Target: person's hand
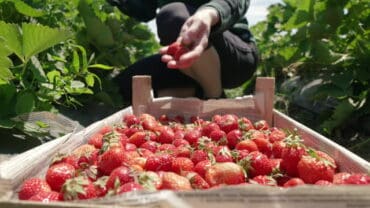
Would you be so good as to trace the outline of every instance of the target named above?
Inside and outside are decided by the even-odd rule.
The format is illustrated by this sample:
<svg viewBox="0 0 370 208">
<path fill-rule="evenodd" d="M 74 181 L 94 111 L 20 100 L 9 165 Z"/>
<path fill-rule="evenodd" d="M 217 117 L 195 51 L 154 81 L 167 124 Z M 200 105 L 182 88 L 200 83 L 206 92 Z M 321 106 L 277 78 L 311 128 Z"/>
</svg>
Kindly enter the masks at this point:
<svg viewBox="0 0 370 208">
<path fill-rule="evenodd" d="M 178 69 L 189 68 L 197 60 L 208 46 L 208 40 L 211 28 L 212 25 L 216 24 L 219 20 L 218 12 L 212 8 L 205 8 L 198 11 L 186 21 L 182 27 L 179 38 L 176 40 L 189 49 L 189 50 L 178 58 L 176 61 L 173 56 L 166 54 L 168 46 L 164 47 L 159 50 L 162 55 L 162 61 L 166 63 L 168 68 L 180 68 Z"/>
</svg>

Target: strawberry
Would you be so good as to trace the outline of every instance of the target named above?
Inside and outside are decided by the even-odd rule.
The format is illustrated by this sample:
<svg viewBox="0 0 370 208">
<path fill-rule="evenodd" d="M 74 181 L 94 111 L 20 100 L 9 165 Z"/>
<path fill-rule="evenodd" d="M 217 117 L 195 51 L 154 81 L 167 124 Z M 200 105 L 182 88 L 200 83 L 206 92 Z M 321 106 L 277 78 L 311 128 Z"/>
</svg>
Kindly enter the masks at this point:
<svg viewBox="0 0 370 208">
<path fill-rule="evenodd" d="M 159 172 L 159 174 L 162 180 L 162 185 L 160 189 L 164 190 L 168 189 L 177 191 L 178 190 L 192 190 L 191 184 L 190 183 L 188 179 L 175 173 L 171 172 Z"/>
<path fill-rule="evenodd" d="M 268 125 L 267 121 L 263 120 L 261 120 L 254 123 L 254 125 L 255 129 L 260 130 L 267 130 L 269 129 L 269 125 Z"/>
<path fill-rule="evenodd" d="M 259 137 L 257 138 L 256 138 L 252 140 L 257 146 L 259 151 L 268 156 L 269 157 L 271 156 L 272 152 L 272 145 L 269 141 L 268 139 Z"/>
<path fill-rule="evenodd" d="M 238 126 L 239 130 L 247 132 L 248 131 L 252 129 L 254 129 L 253 123 L 247 118 L 246 117 L 242 117 L 238 119 Z"/>
<path fill-rule="evenodd" d="M 344 180 L 344 184 L 350 184 L 361 185 L 365 185 L 370 184 L 370 176 L 365 174 L 359 173 L 354 173 L 356 174 L 352 174 Z"/>
<path fill-rule="evenodd" d="M 194 171 L 197 173 L 203 178 L 205 177 L 205 174 L 210 167 L 212 166 L 211 161 L 207 159 L 208 160 L 204 160 L 197 163 L 194 168 Z"/>
<path fill-rule="evenodd" d="M 97 133 L 93 135 L 88 139 L 88 144 L 93 145 L 95 148 L 100 149 L 102 147 L 103 143 L 103 134 L 99 133 Z"/>
<path fill-rule="evenodd" d="M 184 136 L 184 138 L 189 144 L 193 146 L 197 144 L 198 142 L 198 140 L 202 135 L 201 131 L 197 129 L 194 129 L 187 131 Z"/>
<path fill-rule="evenodd" d="M 136 151 L 139 155 L 141 157 L 147 158 L 153 155 L 154 153 L 151 151 L 147 149 L 143 148 L 137 148 Z"/>
<path fill-rule="evenodd" d="M 176 147 L 182 146 L 185 145 L 190 145 L 190 144 L 187 140 L 183 139 L 185 134 L 186 133 L 182 132 L 182 138 L 180 138 L 174 139 L 173 143 L 172 144 Z M 178 132 L 175 132 L 175 138 L 179 136 L 178 135 L 180 131 L 176 131 Z"/>
<path fill-rule="evenodd" d="M 99 161 L 98 162 L 98 168 L 104 175 L 108 175 L 116 168 L 122 165 L 125 160 L 125 153 L 123 149 L 122 148 L 114 147 L 116 148 L 112 148 L 102 154 Z"/>
<path fill-rule="evenodd" d="M 171 44 L 170 44 L 168 48 L 166 53 L 169 55 L 174 56 L 172 57 L 176 60 L 179 60 L 180 56 L 189 51 L 190 50 L 179 42 L 175 42 Z"/>
<path fill-rule="evenodd" d="M 97 197 L 102 197 L 106 195 L 108 191 L 107 187 L 106 189 L 106 184 L 108 180 L 109 177 L 107 176 L 103 176 L 99 178 L 98 177 L 98 181 L 97 179 L 93 184 L 94 184 Z"/>
<path fill-rule="evenodd" d="M 106 183 L 106 187 L 108 190 L 111 189 L 116 188 L 126 183 L 135 181 L 134 180 L 134 173 L 129 167 L 123 166 L 121 166 L 114 169 L 109 176 L 109 177 Z"/>
<path fill-rule="evenodd" d="M 190 158 L 191 154 L 191 147 L 188 145 L 181 145 L 177 147 L 176 148 L 174 154 L 177 157 L 185 157 Z"/>
<path fill-rule="evenodd" d="M 136 182 L 129 182 L 124 184 L 119 188 L 118 193 L 119 194 L 120 194 L 133 191 L 139 191 L 144 189 L 141 185 Z"/>
<path fill-rule="evenodd" d="M 29 178 L 22 183 L 20 190 L 18 194 L 18 198 L 21 200 L 27 200 L 40 192 L 50 192 L 51 190 L 50 186 L 49 185 L 46 181 L 39 178 Z"/>
<path fill-rule="evenodd" d="M 235 149 L 240 150 L 246 150 L 250 152 L 257 151 L 258 151 L 258 148 L 255 142 L 249 139 L 245 139 L 247 140 L 244 140 L 236 144 Z"/>
<path fill-rule="evenodd" d="M 287 141 L 286 146 L 282 151 L 281 156 L 282 160 L 281 165 L 281 169 L 287 173 L 289 175 L 293 177 L 297 177 L 298 175 L 298 171 L 297 166 L 299 161 L 301 160 L 302 156 L 307 155 L 306 148 L 300 143 L 301 141 L 297 136 L 295 139 Z"/>
<path fill-rule="evenodd" d="M 272 156 L 275 158 L 281 158 L 282 154 L 283 151 L 286 146 L 286 143 L 282 141 L 277 141 L 273 143 L 272 146 Z"/>
<path fill-rule="evenodd" d="M 133 125 L 137 125 L 141 122 L 140 121 L 135 115 L 131 114 L 128 114 L 123 117 L 123 121 L 126 125 L 127 127 L 131 127 Z"/>
<path fill-rule="evenodd" d="M 62 197 L 60 193 L 55 191 L 40 191 L 40 192 L 35 195 L 34 195 L 27 200 L 34 201 L 40 201 L 46 203 L 53 201 L 61 201 L 62 199 Z"/>
<path fill-rule="evenodd" d="M 171 170 L 176 173 L 181 175 L 181 172 L 184 171 L 192 171 L 194 167 L 194 163 L 189 158 L 183 157 L 177 157 L 172 160 L 172 168 Z"/>
<path fill-rule="evenodd" d="M 333 184 L 338 184 L 336 185 L 343 184 L 344 184 L 346 179 L 352 174 L 345 172 L 338 172 L 340 173 L 336 173 L 333 177 Z"/>
<path fill-rule="evenodd" d="M 104 126 L 99 130 L 98 134 L 99 133 L 103 135 L 107 134 L 108 133 L 113 131 L 113 128 L 110 126 Z"/>
<path fill-rule="evenodd" d="M 190 158 L 193 162 L 195 165 L 200 162 L 204 160 L 207 160 L 208 158 L 208 154 L 203 150 L 196 150 L 191 154 L 191 158 Z"/>
<path fill-rule="evenodd" d="M 329 186 L 333 184 L 334 183 L 324 180 L 320 180 L 316 182 L 315 181 L 315 185 L 325 186 Z"/>
<path fill-rule="evenodd" d="M 238 129 L 234 129 L 236 130 L 233 130 L 227 133 L 226 137 L 227 141 L 227 145 L 228 145 L 230 149 L 234 149 L 237 144 L 238 144 L 242 137 L 242 132 Z"/>
<path fill-rule="evenodd" d="M 284 139 L 286 136 L 285 132 L 278 128 L 274 127 L 272 127 L 271 129 L 270 127 L 270 132 L 268 136 L 269 141 L 272 143 L 279 141 L 285 140 Z"/>
<path fill-rule="evenodd" d="M 86 178 L 82 177 L 77 177 L 69 179 L 68 179 L 63 186 L 61 191 L 63 194 L 63 199 L 66 200 L 71 200 L 82 199 L 80 200 L 87 199 L 92 199 L 97 197 L 97 195 L 95 187 L 93 183 Z"/>
<path fill-rule="evenodd" d="M 282 187 L 292 187 L 300 185 L 304 185 L 305 184 L 303 180 L 299 178 L 292 178 L 290 179 L 282 185 L 284 186 Z"/>
<path fill-rule="evenodd" d="M 220 130 L 215 130 L 211 132 L 209 136 L 211 139 L 213 141 L 221 145 L 225 145 L 227 144 L 226 133 L 224 131 Z"/>
<path fill-rule="evenodd" d="M 139 173 L 138 180 L 139 184 L 143 186 L 146 190 L 158 190 L 162 185 L 162 180 L 159 175 L 155 172 L 151 171 L 144 171 Z"/>
<path fill-rule="evenodd" d="M 182 172 L 182 176 L 186 177 L 189 181 L 193 189 L 206 189 L 210 188 L 210 186 L 198 173 L 189 171 L 184 171 L 186 172 Z"/>
<path fill-rule="evenodd" d="M 183 46 L 181 46 L 176 52 L 174 56 L 175 61 L 176 60 L 179 60 L 181 56 L 189 51 L 189 49 Z"/>
<path fill-rule="evenodd" d="M 239 125 L 238 121 L 238 117 L 235 115 L 231 114 L 222 115 L 220 119 L 216 119 L 215 121 L 222 131 L 224 131 L 226 134 L 235 129 L 238 129 Z"/>
<path fill-rule="evenodd" d="M 309 155 L 305 156 L 302 157 L 297 166 L 299 177 L 306 183 L 313 184 L 320 180 L 326 180 L 330 182 L 334 181 L 333 180 L 333 177 L 335 173 L 336 165 L 334 160 L 324 152 L 318 151 L 309 150 Z"/>
<path fill-rule="evenodd" d="M 174 132 L 170 127 L 166 126 L 161 126 L 156 128 L 155 132 L 157 132 L 157 142 L 158 142 L 162 144 L 168 143 L 166 144 L 172 144 L 173 141 L 175 136 Z"/>
<path fill-rule="evenodd" d="M 239 184 L 245 182 L 245 173 L 242 167 L 234 163 L 230 162 L 226 162 L 224 163 L 217 163 L 208 168 L 205 174 L 205 179 L 210 186 L 214 186 L 222 184 L 228 184 L 230 185 L 235 184 Z"/>
<path fill-rule="evenodd" d="M 135 133 L 129 137 L 129 143 L 135 144 L 138 148 L 139 147 L 146 142 L 150 140 L 150 138 L 148 134 L 144 131 L 139 131 Z"/>
<path fill-rule="evenodd" d="M 229 146 L 218 146 L 215 151 L 215 158 L 216 162 L 233 162 L 233 158 L 230 150 L 228 147 Z"/>
<path fill-rule="evenodd" d="M 249 151 L 247 150 L 238 150 L 236 149 L 231 152 L 231 153 L 233 157 L 233 161 L 237 163 L 241 160 L 248 156 L 249 155 Z"/>
<path fill-rule="evenodd" d="M 277 182 L 273 177 L 265 175 L 259 175 L 254 177 L 253 178 L 253 179 L 249 181 L 252 184 L 257 184 L 271 186 L 277 186 Z"/>
<path fill-rule="evenodd" d="M 265 155 L 258 151 L 254 151 L 250 153 L 249 154 L 246 158 L 242 159 L 239 163 L 247 172 L 248 177 L 252 178 L 259 175 L 268 175 L 272 172 L 273 168 L 270 159 Z"/>
<path fill-rule="evenodd" d="M 176 150 L 176 147 L 172 144 L 168 144 L 167 142 L 166 144 L 162 144 L 158 146 L 157 152 L 161 152 L 170 154 L 174 154 Z"/>
<path fill-rule="evenodd" d="M 148 157 L 145 164 L 144 169 L 148 171 L 170 171 L 172 168 L 172 164 L 173 158 L 174 157 L 169 154 L 165 153 L 162 154 L 154 155 L 150 157 Z"/>
<path fill-rule="evenodd" d="M 59 163 L 54 165 L 53 165 L 48 169 L 45 177 L 47 182 L 50 186 L 52 190 L 59 192 L 66 181 L 66 180 L 74 177 L 76 172 L 74 167 L 71 165 L 67 163 Z"/>
<path fill-rule="evenodd" d="M 154 141 L 147 141 L 141 145 L 140 148 L 143 148 L 149 150 L 153 153 L 155 153 L 156 152 L 159 145 L 160 144 Z"/>
<path fill-rule="evenodd" d="M 211 132 L 215 131 L 216 130 L 221 130 L 219 126 L 215 123 L 213 122 L 209 122 L 207 123 L 203 126 L 201 130 L 202 136 L 204 136 L 209 137 Z"/>
</svg>

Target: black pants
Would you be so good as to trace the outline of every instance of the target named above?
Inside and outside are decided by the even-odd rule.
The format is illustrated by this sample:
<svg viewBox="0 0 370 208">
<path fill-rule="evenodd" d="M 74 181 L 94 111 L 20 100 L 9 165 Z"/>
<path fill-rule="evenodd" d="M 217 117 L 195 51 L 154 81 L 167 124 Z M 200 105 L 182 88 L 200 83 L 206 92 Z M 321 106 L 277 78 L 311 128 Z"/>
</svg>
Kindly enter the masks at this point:
<svg viewBox="0 0 370 208">
<path fill-rule="evenodd" d="M 246 43 L 230 31 L 226 31 L 219 35 L 212 36 L 209 41 L 211 46 L 215 48 L 218 53 L 220 58 L 222 86 L 224 88 L 233 88 L 239 86 L 252 77 L 256 69 L 258 58 L 257 48 L 253 42 Z M 203 99 L 203 92 L 200 86 L 196 81 L 177 70 L 167 68 L 165 63 L 161 62 L 161 55 L 157 54 L 143 59 L 130 66 L 119 74 L 116 79 L 120 87 L 120 92 L 125 100 L 130 101 L 131 99 L 132 76 L 137 75 L 150 75 L 152 78 L 152 86 L 155 96 L 157 91 L 162 89 L 192 87 L 196 89 L 196 96 Z M 161 45 L 169 45 L 176 40 L 183 24 L 197 9 L 183 3 L 178 2 L 176 3 L 171 3 L 163 7 L 156 16 L 157 30 Z"/>
</svg>

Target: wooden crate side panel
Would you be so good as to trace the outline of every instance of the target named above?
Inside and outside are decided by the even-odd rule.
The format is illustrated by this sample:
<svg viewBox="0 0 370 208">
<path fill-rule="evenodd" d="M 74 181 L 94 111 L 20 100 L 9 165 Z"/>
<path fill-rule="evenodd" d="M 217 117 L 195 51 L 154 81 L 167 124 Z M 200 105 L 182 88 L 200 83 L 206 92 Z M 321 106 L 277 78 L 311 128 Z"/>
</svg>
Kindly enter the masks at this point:
<svg viewBox="0 0 370 208">
<path fill-rule="evenodd" d="M 370 164 L 366 161 L 345 148 L 307 127 L 291 118 L 276 110 L 274 110 L 274 126 L 281 128 L 286 128 L 292 130 L 297 128 L 299 135 L 301 135 L 306 145 L 317 149 L 325 152 L 332 156 L 338 163 L 341 171 L 354 172 L 358 172 L 367 173 L 370 169 Z"/>
</svg>

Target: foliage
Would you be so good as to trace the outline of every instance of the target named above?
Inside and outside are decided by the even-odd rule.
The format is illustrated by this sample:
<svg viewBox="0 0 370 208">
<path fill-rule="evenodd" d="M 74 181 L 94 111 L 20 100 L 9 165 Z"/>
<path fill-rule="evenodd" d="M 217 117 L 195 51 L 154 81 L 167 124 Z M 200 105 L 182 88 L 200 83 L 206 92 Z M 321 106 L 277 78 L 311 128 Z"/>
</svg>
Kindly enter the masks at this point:
<svg viewBox="0 0 370 208">
<path fill-rule="evenodd" d="M 369 136 L 370 132 L 367 124 L 362 123 L 370 116 L 370 73 L 369 69 L 370 55 L 370 11 L 368 2 L 359 0 L 350 1 L 340 0 L 309 0 L 305 1 L 293 0 L 283 0 L 283 3 L 270 6 L 267 20 L 256 25 L 252 29 L 257 39 L 263 60 L 259 70 L 260 74 L 276 77 L 279 84 L 294 77 L 299 77 L 299 81 L 304 84 L 296 87 L 291 91 L 285 92 L 280 89 L 279 93 L 285 94 L 291 102 L 295 99 L 292 95 L 302 95 L 308 84 L 315 80 L 319 83 L 313 90 L 309 98 L 327 106 L 320 112 L 320 130 L 329 135 L 343 138 L 349 129 Z"/>
<path fill-rule="evenodd" d="M 26 127 L 14 122 L 13 118 L 26 113 L 38 111 L 57 111 L 62 106 L 68 108 L 72 107 L 77 108 L 90 102 L 106 102 L 113 106 L 121 106 L 120 95 L 112 93 L 114 87 L 110 81 L 114 74 L 146 55 L 153 53 L 159 47 L 153 35 L 146 26 L 126 16 L 102 0 L 0 0 L 0 106 L 0 129 L 17 127 L 27 132 Z"/>
</svg>

